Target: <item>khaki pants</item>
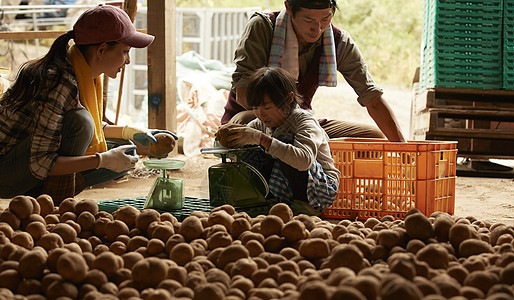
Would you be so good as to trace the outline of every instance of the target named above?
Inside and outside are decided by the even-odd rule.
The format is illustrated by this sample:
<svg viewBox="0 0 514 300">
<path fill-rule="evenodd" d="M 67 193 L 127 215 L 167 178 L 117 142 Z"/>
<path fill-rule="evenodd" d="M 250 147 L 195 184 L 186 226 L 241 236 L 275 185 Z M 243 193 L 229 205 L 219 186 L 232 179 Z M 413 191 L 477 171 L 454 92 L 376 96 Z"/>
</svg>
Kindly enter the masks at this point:
<svg viewBox="0 0 514 300">
<path fill-rule="evenodd" d="M 343 121 L 335 120 L 325 120 L 324 122 L 320 122 L 321 127 L 323 128 L 328 135 L 330 139 L 334 138 L 347 137 L 376 138 L 383 138 L 385 137 L 381 131 L 377 127 L 369 125 Z M 235 115 L 228 123 L 241 124 L 247 124 L 252 120 L 256 118 L 253 111 L 242 111 Z"/>
</svg>

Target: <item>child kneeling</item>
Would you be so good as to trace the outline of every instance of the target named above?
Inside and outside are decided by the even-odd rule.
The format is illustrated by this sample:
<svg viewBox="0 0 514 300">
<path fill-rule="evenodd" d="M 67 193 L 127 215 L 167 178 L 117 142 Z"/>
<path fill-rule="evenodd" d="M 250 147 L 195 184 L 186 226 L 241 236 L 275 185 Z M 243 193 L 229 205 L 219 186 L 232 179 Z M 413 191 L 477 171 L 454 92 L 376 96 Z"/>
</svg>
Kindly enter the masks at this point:
<svg viewBox="0 0 514 300">
<path fill-rule="evenodd" d="M 296 213 L 302 213 L 315 214 L 330 206 L 336 197 L 339 180 L 340 172 L 335 166 L 329 148 L 327 135 L 310 111 L 301 109 L 298 105 L 301 98 L 297 91 L 295 80 L 285 69 L 272 67 L 266 67 L 258 69 L 251 78 L 247 89 L 246 102 L 248 108 L 253 110 L 257 118 L 246 125 L 235 124 L 229 123 L 220 127 L 217 133 L 217 138 L 222 145 L 231 148 L 237 148 L 249 145 L 261 145 L 266 152 L 247 152 L 242 159 L 258 169 L 266 179 L 271 193 L 278 201 L 288 203 Z"/>
</svg>

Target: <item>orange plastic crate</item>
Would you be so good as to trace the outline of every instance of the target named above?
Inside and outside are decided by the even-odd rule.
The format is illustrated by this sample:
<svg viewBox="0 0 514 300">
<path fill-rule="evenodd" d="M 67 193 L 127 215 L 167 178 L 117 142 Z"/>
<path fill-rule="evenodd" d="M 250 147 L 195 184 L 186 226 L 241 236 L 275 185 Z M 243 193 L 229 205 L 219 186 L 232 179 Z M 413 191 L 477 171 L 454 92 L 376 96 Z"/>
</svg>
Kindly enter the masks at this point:
<svg viewBox="0 0 514 300">
<path fill-rule="evenodd" d="M 327 218 L 340 219 L 357 219 L 364 220 L 372 217 L 380 218 L 386 215 L 391 215 L 397 219 L 403 219 L 407 211 L 416 208 L 427 216 L 436 211 L 454 214 L 457 142 L 447 141 L 409 141 L 405 143 L 395 143 L 382 139 L 356 138 L 339 138 L 330 140 L 329 144 L 335 165 L 341 172 L 340 182 L 336 198 L 332 206 L 323 211 L 323 216 Z"/>
</svg>

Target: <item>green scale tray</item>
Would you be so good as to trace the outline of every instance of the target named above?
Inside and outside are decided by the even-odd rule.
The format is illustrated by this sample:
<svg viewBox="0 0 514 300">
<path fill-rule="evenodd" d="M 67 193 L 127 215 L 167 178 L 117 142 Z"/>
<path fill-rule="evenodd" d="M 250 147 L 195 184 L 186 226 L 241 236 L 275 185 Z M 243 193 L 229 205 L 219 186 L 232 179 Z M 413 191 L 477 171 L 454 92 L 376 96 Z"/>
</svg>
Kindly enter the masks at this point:
<svg viewBox="0 0 514 300">
<path fill-rule="evenodd" d="M 209 199 L 189 197 L 185 197 L 183 209 L 171 210 L 164 211 L 162 210 L 156 210 L 162 213 L 166 212 L 170 213 L 174 216 L 180 221 L 181 221 L 191 214 L 194 211 L 210 212 L 214 208 L 210 204 Z M 146 201 L 146 197 L 136 197 L 134 198 L 123 198 L 114 200 L 110 200 L 98 201 L 98 206 L 100 211 L 105 211 L 111 213 L 115 212 L 117 209 L 122 207 L 126 205 L 130 205 L 138 209 L 138 210 L 142 210 Z"/>
<path fill-rule="evenodd" d="M 209 213 L 215 206 L 210 206 L 210 200 L 203 198 L 185 197 L 183 209 L 173 210 L 162 210 L 156 209 L 159 213 L 163 213 L 167 212 L 171 214 L 181 221 L 190 215 L 192 212 L 197 211 L 205 212 Z M 147 197 L 135 197 L 133 198 L 123 198 L 119 199 L 98 201 L 98 206 L 100 211 L 105 211 L 109 213 L 114 213 L 117 209 L 126 205 L 130 205 L 142 211 Z M 267 215 L 273 204 L 266 204 L 252 207 L 235 207 L 236 212 L 246 212 L 249 216 L 254 217 L 261 215 Z"/>
</svg>

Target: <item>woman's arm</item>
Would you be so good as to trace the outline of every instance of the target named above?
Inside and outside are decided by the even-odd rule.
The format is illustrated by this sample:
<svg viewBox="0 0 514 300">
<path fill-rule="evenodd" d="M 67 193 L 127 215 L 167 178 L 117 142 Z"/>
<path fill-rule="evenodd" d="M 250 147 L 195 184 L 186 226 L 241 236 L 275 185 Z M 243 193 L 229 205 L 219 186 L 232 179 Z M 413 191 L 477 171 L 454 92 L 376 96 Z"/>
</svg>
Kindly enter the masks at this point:
<svg viewBox="0 0 514 300">
<path fill-rule="evenodd" d="M 124 126 L 111 125 L 107 125 L 103 127 L 104 131 L 104 134 L 106 138 L 109 138 L 122 139 L 122 133 Z"/>
<path fill-rule="evenodd" d="M 62 175 L 74 173 L 97 168 L 99 163 L 99 158 L 95 155 L 88 155 L 86 156 L 58 156 L 56 162 L 51 170 L 47 175 Z"/>
</svg>

